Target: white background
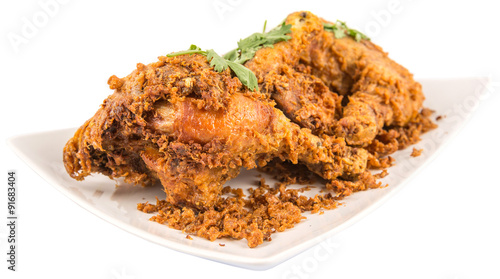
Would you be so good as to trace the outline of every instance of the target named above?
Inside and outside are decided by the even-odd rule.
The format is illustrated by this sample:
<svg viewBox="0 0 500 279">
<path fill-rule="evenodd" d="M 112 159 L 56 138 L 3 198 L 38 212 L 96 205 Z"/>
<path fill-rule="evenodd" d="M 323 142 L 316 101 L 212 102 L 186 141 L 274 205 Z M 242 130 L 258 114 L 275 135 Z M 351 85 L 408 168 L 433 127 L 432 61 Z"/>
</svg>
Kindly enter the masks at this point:
<svg viewBox="0 0 500 279">
<path fill-rule="evenodd" d="M 500 211 L 499 152 L 500 89 L 498 11 L 489 1 L 389 1 L 253 1 L 231 0 L 182 1 L 90 1 L 62 0 L 48 10 L 41 7 L 50 0 L 1 1 L 0 8 L 1 167 L 0 216 L 6 216 L 6 172 L 14 168 L 18 174 L 18 205 L 19 225 L 18 273 L 7 271 L 6 254 L 6 225 L 0 225 L 0 273 L 2 278 L 186 278 L 197 276 L 209 278 L 429 278 L 500 278 Z M 266 18 L 270 27 L 277 25 L 289 12 L 307 9 L 329 20 L 340 19 L 371 36 L 392 58 L 412 71 L 417 78 L 436 77 L 490 76 L 493 82 L 491 94 L 481 103 L 466 126 L 432 163 L 395 196 L 367 217 L 332 238 L 333 252 L 319 259 L 315 253 L 315 247 L 267 271 L 246 270 L 179 253 L 138 238 L 92 215 L 55 190 L 15 156 L 5 143 L 6 138 L 20 134 L 79 126 L 94 113 L 110 91 L 105 83 L 110 75 L 124 76 L 133 70 L 137 62 L 149 63 L 155 61 L 157 56 L 187 48 L 191 43 L 223 53 L 235 47 L 237 40 L 261 29 Z M 36 23 L 34 30 L 25 26 Z"/>
</svg>

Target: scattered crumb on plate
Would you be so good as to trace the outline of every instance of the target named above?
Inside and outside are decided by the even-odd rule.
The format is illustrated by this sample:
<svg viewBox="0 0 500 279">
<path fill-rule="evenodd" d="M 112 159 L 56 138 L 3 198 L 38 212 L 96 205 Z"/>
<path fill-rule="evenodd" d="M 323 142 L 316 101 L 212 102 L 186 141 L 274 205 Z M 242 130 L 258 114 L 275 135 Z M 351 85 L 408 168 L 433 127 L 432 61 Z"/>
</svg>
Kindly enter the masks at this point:
<svg viewBox="0 0 500 279">
<path fill-rule="evenodd" d="M 410 156 L 412 157 L 416 157 L 420 156 L 423 150 L 424 149 L 419 149 L 413 148 L 412 152 Z"/>
</svg>

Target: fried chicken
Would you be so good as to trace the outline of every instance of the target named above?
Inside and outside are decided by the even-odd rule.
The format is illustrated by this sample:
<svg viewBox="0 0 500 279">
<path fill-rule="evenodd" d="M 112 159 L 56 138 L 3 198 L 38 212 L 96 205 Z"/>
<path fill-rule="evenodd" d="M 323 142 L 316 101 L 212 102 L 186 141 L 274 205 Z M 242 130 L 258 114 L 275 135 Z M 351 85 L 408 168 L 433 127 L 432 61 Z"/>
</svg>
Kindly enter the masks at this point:
<svg viewBox="0 0 500 279">
<path fill-rule="evenodd" d="M 383 168 L 392 164 L 390 158 L 381 158 L 418 140 L 418 135 L 432 126 L 426 111 L 422 112 L 423 95 L 420 86 L 406 69 L 394 62 L 377 46 L 365 39 L 358 41 L 349 36 L 338 38 L 331 32 L 325 31 L 324 24 L 330 24 L 308 12 L 298 12 L 287 17 L 286 23 L 292 25 L 290 40 L 277 43 L 272 47 L 263 47 L 244 65 L 256 75 L 259 85 L 256 91 L 248 90 L 229 68 L 217 72 L 204 55 L 197 54 L 159 57 L 159 61 L 148 65 L 137 64 L 137 69 L 125 78 L 112 77 L 107 81 L 114 93 L 107 98 L 95 115 L 81 126 L 65 146 L 63 157 L 65 168 L 72 178 L 82 180 L 92 173 L 101 173 L 114 179 L 121 178 L 128 183 L 150 185 L 160 182 L 165 190 L 167 202 L 174 206 L 192 208 L 200 212 L 212 211 L 222 192 L 223 184 L 240 173 L 242 168 L 262 167 L 276 159 L 306 166 L 308 170 L 327 180 L 326 188 L 336 193 L 329 200 L 348 195 L 353 192 L 381 186 L 367 168 Z"/>
<path fill-rule="evenodd" d="M 349 35 L 337 39 L 333 32 L 325 31 L 324 24 L 330 23 L 308 12 L 298 12 L 287 16 L 286 23 L 292 25 L 291 40 L 278 43 L 272 48 L 264 48 L 258 51 L 253 59 L 244 64 L 256 74 L 262 92 L 270 94 L 287 116 L 302 127 L 310 128 L 315 134 L 335 135 L 345 138 L 349 145 L 366 146 L 371 143 L 382 129 L 389 126 L 404 126 L 418 118 L 424 98 L 420 84 L 413 80 L 412 74 L 406 69 L 390 59 L 382 49 L 366 39 L 357 41 Z M 348 105 L 342 106 L 342 101 Z"/>
<path fill-rule="evenodd" d="M 127 183 L 150 184 L 159 178 L 167 195 L 167 201 L 175 205 L 206 209 L 214 204 L 226 181 L 238 175 L 242 167 L 249 169 L 264 165 L 273 158 L 304 164 L 312 171 L 326 179 L 332 180 L 340 176 L 353 177 L 365 171 L 367 154 L 365 150 L 347 146 L 344 139 L 324 136 L 319 137 L 289 120 L 272 102 L 259 92 L 251 92 L 236 78 L 231 77 L 229 70 L 219 73 L 213 70 L 203 55 L 184 55 L 177 57 L 160 57 L 160 61 L 146 66 L 139 63 L 136 70 L 126 78 L 111 77 L 108 83 L 115 91 L 104 103 L 97 113 L 80 128 L 64 148 L 64 163 L 71 176 L 80 180 L 93 172 L 100 172 L 112 178 L 123 177 Z"/>
</svg>

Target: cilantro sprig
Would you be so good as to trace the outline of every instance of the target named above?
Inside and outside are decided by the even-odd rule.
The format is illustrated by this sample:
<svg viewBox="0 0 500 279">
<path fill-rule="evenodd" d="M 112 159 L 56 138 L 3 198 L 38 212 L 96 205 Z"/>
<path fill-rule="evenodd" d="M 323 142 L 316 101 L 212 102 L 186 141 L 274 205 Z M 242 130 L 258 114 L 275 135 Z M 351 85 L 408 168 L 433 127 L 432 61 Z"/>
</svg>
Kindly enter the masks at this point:
<svg viewBox="0 0 500 279">
<path fill-rule="evenodd" d="M 253 91 L 258 87 L 258 83 L 255 74 L 249 69 L 242 65 L 254 57 L 256 52 L 260 49 L 266 47 L 273 47 L 275 43 L 291 39 L 290 33 L 292 25 L 283 23 L 266 33 L 266 28 L 267 22 L 266 20 L 262 33 L 255 33 L 246 38 L 239 40 L 237 48 L 230 51 L 223 56 L 218 55 L 213 49 L 203 50 L 195 45 L 191 45 L 189 49 L 173 53 L 167 55 L 167 57 L 172 57 L 181 55 L 196 54 L 200 54 L 206 56 L 208 61 L 215 71 L 220 72 L 224 71 L 229 67 L 233 73 L 237 76 L 241 83 Z M 342 38 L 346 36 L 350 36 L 359 42 L 363 39 L 370 40 L 367 36 L 357 30 L 349 28 L 344 22 L 338 20 L 334 23 L 323 23 L 324 30 L 334 33 L 335 38 Z"/>
<path fill-rule="evenodd" d="M 362 40 L 362 39 L 371 40 L 368 37 L 359 31 L 355 29 L 352 29 L 347 26 L 345 22 L 338 20 L 334 23 L 323 23 L 324 30 L 334 33 L 335 38 L 339 39 L 345 37 L 345 36 L 349 36 L 353 38 L 358 42 Z"/>
<path fill-rule="evenodd" d="M 255 74 L 250 70 L 242 65 L 226 59 L 217 54 L 213 49 L 203 50 L 195 45 L 191 45 L 188 50 L 181 51 L 173 53 L 167 55 L 167 57 L 173 57 L 181 55 L 192 54 L 200 54 L 206 56 L 208 61 L 215 71 L 220 72 L 225 71 L 228 67 L 231 69 L 241 82 L 244 85 L 253 91 L 257 88 L 258 84 Z"/>
<path fill-rule="evenodd" d="M 234 49 L 223 56 L 218 55 L 213 49 L 203 50 L 195 45 L 191 45 L 189 49 L 173 53 L 167 55 L 167 57 L 171 57 L 190 54 L 200 54 L 206 56 L 208 61 L 215 71 L 220 72 L 224 71 L 229 67 L 233 73 L 237 76 L 241 83 L 253 91 L 258 87 L 258 82 L 254 72 L 242 65 L 247 61 L 253 58 L 257 50 L 264 47 L 272 47 L 277 42 L 289 40 L 291 37 L 286 34 L 291 33 L 291 25 L 282 24 L 266 33 L 265 30 L 267 22 L 266 20 L 262 33 L 255 33 L 246 38 L 239 41 L 238 44 L 238 48 Z"/>
<path fill-rule="evenodd" d="M 282 41 L 286 41 L 292 38 L 287 34 L 291 33 L 291 29 L 292 25 L 288 24 L 282 24 L 266 33 L 265 31 L 267 20 L 264 25 L 264 29 L 262 33 L 255 33 L 244 39 L 241 39 L 238 43 L 238 48 L 232 50 L 224 55 L 224 58 L 228 60 L 233 61 L 236 63 L 242 64 L 249 60 L 253 58 L 257 50 L 264 47 L 273 47 L 274 44 Z"/>
</svg>

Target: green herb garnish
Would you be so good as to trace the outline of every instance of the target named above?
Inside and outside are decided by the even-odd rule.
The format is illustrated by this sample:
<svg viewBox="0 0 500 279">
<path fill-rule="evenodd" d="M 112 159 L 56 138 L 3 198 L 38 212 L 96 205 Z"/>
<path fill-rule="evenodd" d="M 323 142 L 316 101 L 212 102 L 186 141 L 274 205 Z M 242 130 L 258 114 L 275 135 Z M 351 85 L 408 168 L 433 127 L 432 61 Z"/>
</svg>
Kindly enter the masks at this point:
<svg viewBox="0 0 500 279">
<path fill-rule="evenodd" d="M 337 20 L 335 24 L 327 23 L 323 23 L 324 30 L 334 33 L 335 38 L 339 39 L 344 37 L 347 35 L 353 38 L 358 42 L 362 40 L 362 39 L 371 40 L 368 37 L 359 31 L 354 29 L 349 28 L 344 22 Z"/>
<path fill-rule="evenodd" d="M 257 79 L 254 73 L 243 65 L 247 61 L 253 58 L 257 50 L 264 47 L 272 47 L 277 42 L 289 40 L 291 37 L 285 34 L 291 33 L 291 25 L 285 25 L 284 23 L 277 27 L 266 33 L 265 32 L 267 22 L 266 20 L 262 33 L 255 33 L 246 38 L 239 41 L 237 48 L 229 52 L 222 57 L 220 56 L 212 49 L 204 51 L 195 45 L 191 45 L 189 49 L 173 53 L 167 55 L 167 57 L 171 57 L 189 54 L 200 54 L 206 56 L 208 61 L 215 71 L 221 72 L 229 67 L 242 83 L 244 85 L 253 91 L 258 87 Z"/>
<path fill-rule="evenodd" d="M 231 69 L 241 82 L 244 85 L 253 91 L 257 88 L 258 84 L 257 80 L 253 72 L 247 68 L 242 65 L 226 59 L 217 54 L 213 49 L 211 49 L 204 51 L 200 48 L 195 45 L 191 45 L 189 49 L 184 51 L 175 52 L 167 55 L 167 57 L 172 57 L 181 55 L 192 54 L 200 54 L 206 56 L 208 61 L 215 71 L 220 72 L 225 71 L 228 67 Z"/>
<path fill-rule="evenodd" d="M 282 41 L 286 41 L 292 38 L 286 34 L 291 33 L 291 24 L 282 24 L 266 33 L 265 31 L 267 20 L 264 25 L 263 33 L 255 33 L 244 39 L 241 39 L 238 43 L 238 48 L 235 49 L 225 54 L 224 57 L 226 59 L 237 63 L 242 64 L 249 60 L 253 58 L 257 50 L 264 47 L 273 47 L 274 44 Z"/>
</svg>

